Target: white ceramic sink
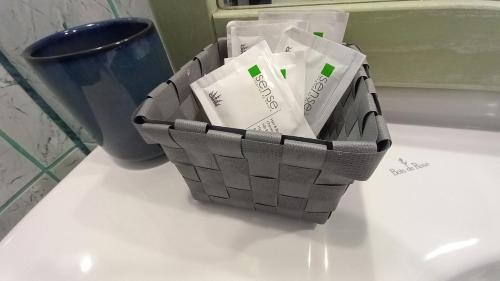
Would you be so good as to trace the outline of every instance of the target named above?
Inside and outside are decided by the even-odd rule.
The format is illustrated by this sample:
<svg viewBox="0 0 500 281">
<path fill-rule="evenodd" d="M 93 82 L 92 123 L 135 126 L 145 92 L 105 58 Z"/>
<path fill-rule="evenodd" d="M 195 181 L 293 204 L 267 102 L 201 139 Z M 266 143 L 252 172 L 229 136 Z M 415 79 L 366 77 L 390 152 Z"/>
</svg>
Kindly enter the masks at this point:
<svg viewBox="0 0 500 281">
<path fill-rule="evenodd" d="M 272 280 L 455 281 L 500 280 L 500 132 L 389 124 L 394 144 L 370 180 L 352 185 L 344 197 L 334 215 L 325 225 L 315 225 L 266 214 L 221 206 L 202 204 L 191 199 L 182 178 L 170 163 L 149 170 L 128 170 L 118 167 L 99 147 L 86 159 L 22 220 L 0 244 L 0 281 L 63 280 Z"/>
</svg>

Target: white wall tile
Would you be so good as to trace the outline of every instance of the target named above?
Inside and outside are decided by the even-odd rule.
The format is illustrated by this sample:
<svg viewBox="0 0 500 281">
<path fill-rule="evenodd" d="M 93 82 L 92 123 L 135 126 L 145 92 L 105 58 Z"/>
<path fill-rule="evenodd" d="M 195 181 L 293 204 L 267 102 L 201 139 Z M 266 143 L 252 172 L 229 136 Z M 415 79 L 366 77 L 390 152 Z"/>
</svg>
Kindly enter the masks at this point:
<svg viewBox="0 0 500 281">
<path fill-rule="evenodd" d="M 2 212 L 0 214 L 0 239 L 2 239 L 34 206 L 50 192 L 57 183 L 53 179 L 46 175 L 44 175 L 36 181 L 11 204 Z"/>
<path fill-rule="evenodd" d="M 34 164 L 20 154 L 9 144 L 2 138 L 0 138 L 0 207 L 6 202 L 18 191 L 37 175 L 40 171 Z"/>
<path fill-rule="evenodd" d="M 19 85 L 14 83 L 8 86 L 0 88 L 0 128 L 30 154 L 45 166 L 49 165 L 65 152 L 75 145 L 68 137 L 33 101 Z"/>
<path fill-rule="evenodd" d="M 41 82 L 21 56 L 22 51 L 32 43 L 48 35 L 66 28 L 90 22 L 95 21 L 113 18 L 112 12 L 106 0 L 26 0 L 22 1 L 16 0 L 2 0 L 0 3 L 0 48 L 9 60 L 28 81 L 31 85 L 44 99 L 63 119 L 72 129 L 80 135 L 82 140 L 86 142 L 92 142 L 93 140 L 80 124 L 58 100 L 50 90 Z"/>
<path fill-rule="evenodd" d="M 1 65 L 0 67 L 0 88 L 2 88 L 10 86 L 17 83 L 14 80 Z"/>
</svg>

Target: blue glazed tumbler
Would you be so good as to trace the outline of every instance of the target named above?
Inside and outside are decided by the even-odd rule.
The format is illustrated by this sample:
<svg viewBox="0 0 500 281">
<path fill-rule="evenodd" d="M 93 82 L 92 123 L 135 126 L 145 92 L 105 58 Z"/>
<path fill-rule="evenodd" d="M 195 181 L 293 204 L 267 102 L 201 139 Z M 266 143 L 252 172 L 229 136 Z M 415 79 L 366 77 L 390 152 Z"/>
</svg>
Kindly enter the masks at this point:
<svg viewBox="0 0 500 281">
<path fill-rule="evenodd" d="M 122 18 L 86 24 L 53 34 L 34 43 L 23 52 L 23 56 L 42 80 L 54 93 L 57 97 L 93 136 L 106 152 L 120 161 L 131 162 L 144 161 L 160 157 L 163 153 L 160 146 L 146 144 L 135 129 L 131 121 L 132 114 L 149 92 L 172 76 L 172 68 L 153 24 L 150 20 L 135 18 Z"/>
</svg>

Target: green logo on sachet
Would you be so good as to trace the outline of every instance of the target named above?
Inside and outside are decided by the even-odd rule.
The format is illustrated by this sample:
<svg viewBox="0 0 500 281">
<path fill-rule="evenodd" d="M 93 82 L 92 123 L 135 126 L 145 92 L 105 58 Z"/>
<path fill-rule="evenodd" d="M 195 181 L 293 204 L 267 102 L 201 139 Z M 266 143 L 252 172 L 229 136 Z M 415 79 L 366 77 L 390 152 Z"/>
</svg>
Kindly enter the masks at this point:
<svg viewBox="0 0 500 281">
<path fill-rule="evenodd" d="M 333 72 L 335 68 L 335 67 L 327 63 L 326 63 L 323 68 L 321 72 L 321 74 L 327 77 L 330 77 Z"/>
<path fill-rule="evenodd" d="M 252 66 L 252 67 L 248 69 L 248 71 L 252 78 L 260 74 L 261 74 L 261 72 L 258 66 L 256 65 Z"/>
<path fill-rule="evenodd" d="M 286 69 L 284 68 L 282 69 L 280 69 L 280 71 L 283 77 L 286 79 Z"/>
</svg>

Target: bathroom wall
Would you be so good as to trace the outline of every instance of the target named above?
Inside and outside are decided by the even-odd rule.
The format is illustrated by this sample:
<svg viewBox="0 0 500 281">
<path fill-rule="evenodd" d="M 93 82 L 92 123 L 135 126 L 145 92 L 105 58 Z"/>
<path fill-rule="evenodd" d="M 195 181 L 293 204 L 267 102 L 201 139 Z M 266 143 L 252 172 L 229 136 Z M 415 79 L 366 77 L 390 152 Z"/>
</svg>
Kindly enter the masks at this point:
<svg viewBox="0 0 500 281">
<path fill-rule="evenodd" d="M 0 239 L 61 180 L 96 146 L 93 139 L 31 70 L 20 54 L 29 44 L 54 32 L 78 25 L 94 21 L 129 16 L 152 18 L 152 13 L 146 0 L 28 0 L 24 1 L 12 0 L 2 0 L 0 4 Z"/>
</svg>

